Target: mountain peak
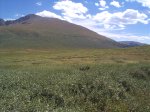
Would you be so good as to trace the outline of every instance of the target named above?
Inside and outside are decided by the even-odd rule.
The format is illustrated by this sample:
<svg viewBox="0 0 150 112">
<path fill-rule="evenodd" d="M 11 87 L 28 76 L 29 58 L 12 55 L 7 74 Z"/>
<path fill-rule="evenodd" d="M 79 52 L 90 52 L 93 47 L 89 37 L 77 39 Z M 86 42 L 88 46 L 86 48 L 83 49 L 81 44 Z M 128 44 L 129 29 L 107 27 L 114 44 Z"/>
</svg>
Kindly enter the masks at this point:
<svg viewBox="0 0 150 112">
<path fill-rule="evenodd" d="M 27 15 L 16 20 L 14 21 L 18 23 L 22 22 L 32 19 L 34 19 L 39 17 L 41 17 L 34 14 L 31 14 Z"/>
<path fill-rule="evenodd" d="M 18 20 L 22 19 L 26 20 L 34 18 L 40 17 L 40 16 L 33 14 L 29 14 L 25 16 L 18 19 Z"/>
<path fill-rule="evenodd" d="M 25 16 L 15 20 L 9 20 L 5 22 L 6 21 L 3 22 L 0 18 L 0 26 L 7 25 L 15 24 L 20 23 L 24 24 L 28 22 L 27 21 L 37 18 L 41 17 L 40 16 L 33 14 L 29 14 Z"/>
<path fill-rule="evenodd" d="M 37 15 L 33 14 L 29 14 L 24 17 L 37 17 Z"/>
</svg>

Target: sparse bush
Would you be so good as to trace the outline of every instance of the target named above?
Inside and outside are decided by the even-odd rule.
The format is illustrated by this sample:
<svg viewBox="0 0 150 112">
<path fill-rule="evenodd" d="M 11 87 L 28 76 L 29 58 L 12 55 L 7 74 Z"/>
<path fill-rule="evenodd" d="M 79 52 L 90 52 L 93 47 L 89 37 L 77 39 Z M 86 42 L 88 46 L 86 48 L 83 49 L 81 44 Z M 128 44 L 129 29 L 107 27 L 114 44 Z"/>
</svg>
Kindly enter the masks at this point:
<svg viewBox="0 0 150 112">
<path fill-rule="evenodd" d="M 132 75 L 132 77 L 140 80 L 141 79 L 146 80 L 146 76 L 145 72 L 140 69 L 136 70 L 134 72 L 134 70 L 129 73 Z"/>
<path fill-rule="evenodd" d="M 90 67 L 88 66 L 83 66 L 79 68 L 79 70 L 84 71 L 86 71 L 90 69 Z"/>
</svg>

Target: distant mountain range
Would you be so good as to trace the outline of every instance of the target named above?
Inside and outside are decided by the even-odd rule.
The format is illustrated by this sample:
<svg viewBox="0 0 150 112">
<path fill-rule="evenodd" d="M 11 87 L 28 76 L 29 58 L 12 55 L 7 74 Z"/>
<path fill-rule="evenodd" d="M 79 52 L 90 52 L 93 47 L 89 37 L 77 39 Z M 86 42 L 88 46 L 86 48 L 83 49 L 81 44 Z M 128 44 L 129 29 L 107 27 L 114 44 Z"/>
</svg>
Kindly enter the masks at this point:
<svg viewBox="0 0 150 112">
<path fill-rule="evenodd" d="M 6 21 L 2 19 L 0 19 L 0 48 L 41 48 L 41 49 L 45 48 L 49 49 L 50 48 L 116 48 L 125 47 L 130 44 L 127 44 L 121 41 L 120 43 L 113 40 L 104 36 L 100 35 L 95 32 L 81 26 L 70 23 L 66 21 L 61 20 L 54 18 L 50 18 L 42 17 L 32 14 L 28 15 L 20 18 L 16 20 Z"/>
<path fill-rule="evenodd" d="M 125 45 L 127 47 L 133 47 L 142 46 L 146 46 L 147 44 L 133 41 L 120 41 L 120 43 Z"/>
</svg>

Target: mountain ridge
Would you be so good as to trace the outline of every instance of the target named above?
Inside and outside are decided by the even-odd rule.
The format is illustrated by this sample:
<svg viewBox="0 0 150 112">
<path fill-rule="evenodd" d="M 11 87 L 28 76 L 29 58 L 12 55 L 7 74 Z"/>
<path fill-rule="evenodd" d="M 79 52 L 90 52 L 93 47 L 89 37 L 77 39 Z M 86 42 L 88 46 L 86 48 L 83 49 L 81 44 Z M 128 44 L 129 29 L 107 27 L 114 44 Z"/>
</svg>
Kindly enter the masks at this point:
<svg viewBox="0 0 150 112">
<path fill-rule="evenodd" d="M 12 47 L 17 47 L 34 48 L 62 48 L 60 47 L 69 48 L 117 48 L 125 46 L 111 39 L 104 36 L 100 35 L 95 32 L 88 29 L 84 27 L 70 23 L 66 21 L 53 18 L 42 17 L 37 15 L 31 14 L 28 15 L 15 20 L 9 21 L 5 21 L 5 24 L 0 26 L 0 41 L 2 44 L 1 43 L 0 47 L 4 47 L 4 48 L 9 46 Z"/>
<path fill-rule="evenodd" d="M 28 20 L 31 19 L 38 17 L 41 17 L 39 16 L 34 14 L 30 14 L 28 15 L 27 15 L 23 17 L 21 17 L 15 20 L 6 20 L 6 21 L 0 18 L 0 27 L 1 26 L 5 26 L 6 25 L 7 26 L 8 25 L 20 23 Z M 2 23 L 3 21 L 3 24 L 1 24 Z"/>
<path fill-rule="evenodd" d="M 135 47 L 142 46 L 146 46 L 149 45 L 144 43 L 133 41 L 120 41 L 120 43 L 126 45 L 126 47 Z"/>
</svg>

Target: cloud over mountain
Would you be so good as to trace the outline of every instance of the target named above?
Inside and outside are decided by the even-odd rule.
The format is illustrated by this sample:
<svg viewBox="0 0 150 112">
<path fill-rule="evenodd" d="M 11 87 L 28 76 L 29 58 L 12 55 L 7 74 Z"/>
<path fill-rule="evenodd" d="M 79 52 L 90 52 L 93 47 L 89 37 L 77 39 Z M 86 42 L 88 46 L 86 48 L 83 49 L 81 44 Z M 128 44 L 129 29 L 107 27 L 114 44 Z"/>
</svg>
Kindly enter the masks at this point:
<svg viewBox="0 0 150 112">
<path fill-rule="evenodd" d="M 56 10 L 60 10 L 61 11 L 63 16 L 65 17 L 63 18 L 70 19 L 75 19 L 73 18 L 81 19 L 85 19 L 86 18 L 84 14 L 88 12 L 88 10 L 85 6 L 84 7 L 82 3 L 76 3 L 68 0 L 66 1 L 62 1 L 56 2 L 54 6 L 52 7 Z"/>
<path fill-rule="evenodd" d="M 110 7 L 119 8 L 119 9 L 123 7 L 124 2 L 120 2 L 115 0 L 113 0 L 110 2 L 104 0 L 100 0 L 100 1 L 93 4 L 94 5 L 100 10 L 95 13 L 91 13 L 91 9 L 88 8 L 87 5 L 89 2 L 85 2 L 87 3 L 85 4 L 80 2 L 76 2 L 69 0 L 61 0 L 63 1 L 58 1 L 53 4 L 52 9 L 60 13 L 57 13 L 46 10 L 39 12 L 35 14 L 42 16 L 43 17 L 49 17 L 56 18 L 68 21 L 85 27 L 95 31 L 99 33 L 103 33 L 107 35 L 105 36 L 109 36 L 105 32 L 111 33 L 111 31 L 122 30 L 126 29 L 129 25 L 146 24 L 144 25 L 149 24 L 150 20 L 148 15 L 145 13 L 141 11 L 134 9 L 129 8 L 127 9 L 117 11 L 112 11 L 109 9 Z M 148 2 L 146 1 L 148 0 L 143 1 L 137 0 L 125 0 L 128 2 L 136 1 L 143 4 Z M 146 37 L 144 36 L 139 36 L 142 37 Z M 135 35 L 135 37 L 139 37 L 137 36 Z"/>
<path fill-rule="evenodd" d="M 41 17 L 46 17 L 55 18 L 62 19 L 62 17 L 52 12 L 45 10 L 44 11 L 36 13 L 36 15 L 43 16 Z"/>
</svg>

